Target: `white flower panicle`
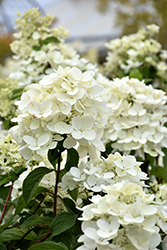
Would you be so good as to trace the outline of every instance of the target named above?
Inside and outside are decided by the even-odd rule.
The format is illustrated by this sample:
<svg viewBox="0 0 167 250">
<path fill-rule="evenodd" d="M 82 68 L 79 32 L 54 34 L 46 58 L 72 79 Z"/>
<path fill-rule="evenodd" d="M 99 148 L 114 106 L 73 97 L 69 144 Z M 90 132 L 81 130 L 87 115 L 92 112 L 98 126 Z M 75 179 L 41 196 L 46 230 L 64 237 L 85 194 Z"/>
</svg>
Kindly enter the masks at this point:
<svg viewBox="0 0 167 250">
<path fill-rule="evenodd" d="M 85 71 L 90 69 L 98 71 L 97 67 L 84 58 L 80 58 L 80 55 L 72 48 L 70 44 L 64 43 L 65 40 L 69 34 L 68 31 L 61 27 L 54 29 L 50 28 L 54 18 L 53 16 L 49 16 L 41 17 L 36 7 L 31 10 L 25 12 L 23 16 L 16 19 L 17 27 L 18 31 L 14 35 L 17 40 L 13 41 L 11 45 L 12 52 L 15 54 L 13 58 L 20 64 L 17 71 L 16 70 L 10 74 L 10 77 L 18 82 L 18 86 L 23 87 L 29 84 L 35 83 L 42 79 L 44 75 L 48 74 L 53 73 L 53 69 L 57 69 L 60 64 L 63 67 L 71 66 L 70 67 L 76 66 Z"/>
<path fill-rule="evenodd" d="M 163 81 L 167 81 L 167 67 L 166 65 L 167 51 L 161 49 L 161 44 L 153 38 L 159 31 L 159 27 L 154 24 L 146 26 L 146 29 L 140 28 L 138 32 L 127 36 L 123 36 L 122 38 L 118 38 L 110 41 L 105 44 L 106 48 L 110 50 L 107 56 L 107 61 L 105 65 L 105 69 L 108 75 L 113 78 L 121 74 L 125 75 L 130 73 L 132 69 L 138 68 L 142 68 L 144 65 L 148 69 L 150 66 L 155 72 L 157 77 Z"/>
<path fill-rule="evenodd" d="M 17 102 L 19 115 L 14 120 L 19 124 L 11 129 L 14 138 L 21 146 L 20 151 L 22 156 L 29 160 L 34 155 L 36 157 L 44 153 L 49 149 L 56 148 L 57 142 L 64 139 L 63 135 L 67 136 L 63 144 L 65 148 L 70 148 L 76 145 L 79 153 L 82 157 L 89 154 L 91 158 L 96 158 L 100 151 L 104 151 L 105 148 L 101 140 L 103 133 L 103 129 L 107 122 L 107 117 L 109 109 L 105 104 L 101 96 L 102 86 L 98 85 L 95 80 L 93 71 L 87 71 L 82 74 L 81 70 L 75 67 L 66 67 L 64 70 L 60 65 L 58 70 L 51 74 L 46 76 L 37 84 L 31 84 L 29 87 L 30 89 L 22 95 L 21 100 Z"/>
<path fill-rule="evenodd" d="M 87 190 L 95 192 L 99 192 L 102 191 L 102 185 L 109 186 L 107 185 L 112 185 L 120 181 L 124 180 L 128 180 L 132 182 L 136 183 L 144 187 L 144 181 L 148 179 L 145 173 L 141 171 L 140 166 L 141 162 L 137 162 L 135 156 L 122 156 L 117 152 L 114 154 L 110 154 L 107 159 L 99 158 L 85 162 L 83 161 L 79 164 L 78 168 L 73 166 L 62 178 L 62 182 L 60 184 L 61 188 L 66 189 L 72 190 L 79 187 L 79 193 L 83 192 Z"/>
<path fill-rule="evenodd" d="M 83 235 L 77 240 L 85 244 L 77 248 L 77 250 L 90 250 L 115 249 L 119 250 L 126 249 L 131 249 L 135 250 L 148 249 L 148 250 L 155 249 L 160 244 L 161 240 L 160 230 L 157 225 L 158 211 L 156 204 L 154 204 L 154 195 L 146 194 L 141 186 L 136 183 L 131 182 L 127 180 L 116 183 L 111 186 L 101 186 L 106 192 L 105 196 L 95 195 L 91 198 L 91 204 L 83 207 L 82 209 L 83 213 L 80 219 L 83 221 L 82 225 Z"/>
<path fill-rule="evenodd" d="M 164 155 L 161 148 L 167 146 L 167 129 L 165 125 L 167 118 L 167 110 L 166 105 L 167 97 L 165 93 L 161 90 L 154 89 L 151 85 L 147 86 L 144 82 L 133 78 L 125 77 L 121 79 L 116 78 L 111 82 L 109 87 L 105 89 L 105 92 L 103 97 L 106 103 L 111 111 L 104 136 L 103 138 L 105 143 L 111 141 L 115 142 L 111 145 L 115 150 L 119 150 L 123 152 L 128 153 L 132 150 L 136 150 L 140 153 L 144 152 L 150 154 L 151 156 Z"/>
</svg>

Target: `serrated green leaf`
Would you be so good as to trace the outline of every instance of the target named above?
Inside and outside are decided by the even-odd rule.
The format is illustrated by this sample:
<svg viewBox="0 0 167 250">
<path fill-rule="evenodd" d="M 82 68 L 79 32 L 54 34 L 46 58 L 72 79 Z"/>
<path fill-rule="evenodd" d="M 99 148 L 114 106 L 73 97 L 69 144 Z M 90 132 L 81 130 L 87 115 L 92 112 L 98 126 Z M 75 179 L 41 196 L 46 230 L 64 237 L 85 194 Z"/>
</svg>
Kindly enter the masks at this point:
<svg viewBox="0 0 167 250">
<path fill-rule="evenodd" d="M 132 78 L 136 78 L 140 80 L 140 82 L 143 78 L 143 75 L 141 73 L 138 69 L 134 69 L 130 71 L 129 77 Z"/>
<path fill-rule="evenodd" d="M 157 177 L 162 178 L 167 184 L 167 169 L 163 167 L 158 166 L 154 166 L 151 170 L 151 172 L 150 170 L 151 174 L 156 176 Z"/>
<path fill-rule="evenodd" d="M 67 151 L 67 160 L 65 166 L 66 171 L 69 171 L 71 167 L 75 166 L 76 167 L 77 167 L 79 159 L 79 156 L 77 151 L 73 148 L 69 149 Z"/>
<path fill-rule="evenodd" d="M 52 218 L 48 217 L 49 216 L 41 217 L 40 217 L 36 215 L 33 215 L 31 216 L 21 224 L 21 228 L 29 228 L 38 224 L 42 224 L 41 223 L 46 225 L 49 226 L 50 226 L 52 222 Z"/>
<path fill-rule="evenodd" d="M 18 240 L 22 238 L 28 231 L 28 229 L 23 229 L 13 228 L 9 228 L 11 229 L 7 229 L 3 231 L 0 235 L 0 242 L 2 242 L 2 243 L 7 241 Z M 35 241 L 37 238 L 36 234 L 32 231 L 25 237 L 25 239 Z"/>
<path fill-rule="evenodd" d="M 49 173 L 53 171 L 54 170 L 49 169 L 45 167 L 39 167 L 30 172 L 29 174 L 26 178 L 23 183 L 23 197 L 26 202 L 28 202 L 34 195 L 37 189 L 39 183 L 44 176 Z"/>
<path fill-rule="evenodd" d="M 76 201 L 78 197 L 78 189 L 76 188 L 72 190 L 68 190 L 68 193 L 72 198 L 73 199 Z"/>
<path fill-rule="evenodd" d="M 45 242 L 34 245 L 30 248 L 28 249 L 31 250 L 68 250 L 68 248 L 62 243 L 57 243 L 50 241 L 46 241 L 48 242 Z"/>
<path fill-rule="evenodd" d="M 58 235 L 63 232 L 72 227 L 75 223 L 77 217 L 78 216 L 72 213 L 64 212 L 59 214 L 54 218 L 54 220 L 52 222 L 51 226 L 53 229 L 52 236 L 54 236 Z"/>
</svg>

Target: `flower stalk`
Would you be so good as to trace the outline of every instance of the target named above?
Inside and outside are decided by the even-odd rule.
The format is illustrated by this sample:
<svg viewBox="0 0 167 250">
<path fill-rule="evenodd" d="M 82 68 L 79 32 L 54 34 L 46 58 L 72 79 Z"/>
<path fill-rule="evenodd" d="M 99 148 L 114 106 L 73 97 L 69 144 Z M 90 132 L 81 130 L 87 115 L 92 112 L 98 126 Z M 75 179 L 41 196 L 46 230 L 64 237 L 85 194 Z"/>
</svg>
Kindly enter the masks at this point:
<svg viewBox="0 0 167 250">
<path fill-rule="evenodd" d="M 5 214 L 6 209 L 8 205 L 8 202 L 10 198 L 13 188 L 14 181 L 13 183 L 12 181 L 12 184 L 9 190 L 9 192 L 5 203 L 3 209 L 0 220 L 0 225 L 2 221 Z"/>
</svg>

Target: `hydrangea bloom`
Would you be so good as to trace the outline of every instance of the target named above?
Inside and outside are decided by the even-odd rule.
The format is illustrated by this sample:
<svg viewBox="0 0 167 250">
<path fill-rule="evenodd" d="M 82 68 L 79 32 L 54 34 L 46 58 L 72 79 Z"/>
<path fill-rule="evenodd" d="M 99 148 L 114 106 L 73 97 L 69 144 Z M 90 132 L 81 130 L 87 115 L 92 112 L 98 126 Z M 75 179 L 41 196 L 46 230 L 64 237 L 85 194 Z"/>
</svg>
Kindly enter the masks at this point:
<svg viewBox="0 0 167 250">
<path fill-rule="evenodd" d="M 46 76 L 37 84 L 31 84 L 29 87 L 30 89 L 22 95 L 21 100 L 17 102 L 18 108 L 20 113 L 14 121 L 18 122 L 18 126 L 12 127 L 13 136 L 20 145 L 20 149 L 21 155 L 27 159 L 31 159 L 32 155 L 38 156 L 44 153 L 49 149 L 56 148 L 57 142 L 64 139 L 63 135 L 67 136 L 63 144 L 65 148 L 71 148 L 77 144 L 79 154 L 82 156 L 89 154 L 91 158 L 97 157 L 97 154 L 105 149 L 101 139 L 104 127 L 107 122 L 107 117 L 109 110 L 103 101 L 101 95 L 102 87 L 98 85 L 94 78 L 94 72 L 92 71 L 81 72 L 81 70 L 75 67 L 71 68 L 67 66 L 64 70 L 60 65 L 58 70 L 51 74 Z"/>
<path fill-rule="evenodd" d="M 159 227 L 157 226 L 158 210 L 157 206 L 154 203 L 154 195 L 146 194 L 141 186 L 132 182 L 126 181 L 122 181 L 110 186 L 106 186 L 102 185 L 102 189 L 107 193 L 103 196 L 99 195 L 94 195 L 91 199 L 91 204 L 83 207 L 82 209 L 83 213 L 80 219 L 83 221 L 82 226 L 83 233 L 78 240 L 79 242 L 83 242 L 84 245 L 77 248 L 77 250 L 91 250 L 114 249 L 120 250 L 125 249 L 141 250 L 142 249 L 157 249 L 156 247 L 160 244 L 161 240 L 160 231 Z"/>
<path fill-rule="evenodd" d="M 82 160 L 78 167 L 72 167 L 62 178 L 62 183 L 60 183 L 60 187 L 71 190 L 75 188 L 79 188 L 79 194 L 87 190 L 95 192 L 99 192 L 102 191 L 102 185 L 109 186 L 107 185 L 112 185 L 120 181 L 124 180 L 128 180 L 143 186 L 145 185 L 144 182 L 147 178 L 145 173 L 141 171 L 140 166 L 141 162 L 137 162 L 135 156 L 122 156 L 117 152 L 114 154 L 110 154 L 107 159 L 103 159 L 99 157 L 96 159 L 85 162 Z"/>
<path fill-rule="evenodd" d="M 7 120 L 13 118 L 16 114 L 16 110 L 14 104 L 13 95 L 13 91 L 17 86 L 17 82 L 12 80 L 11 78 L 9 78 L 2 80 L 1 78 L 0 81 L 0 117 L 5 119 Z"/>
<path fill-rule="evenodd" d="M 126 75 L 130 73 L 132 69 L 138 68 L 143 75 L 145 74 L 144 70 L 147 71 L 147 76 L 145 75 L 146 78 L 151 78 L 150 71 L 154 70 L 156 77 L 161 79 L 162 83 L 167 81 L 167 68 L 166 64 L 167 54 L 166 50 L 161 50 L 161 44 L 154 39 L 154 37 L 159 31 L 159 27 L 154 24 L 146 26 L 146 29 L 140 28 L 138 32 L 127 36 L 123 36 L 122 38 L 118 38 L 106 43 L 105 45 L 110 51 L 107 56 L 107 61 L 105 65 L 105 69 L 107 73 L 111 78 L 122 75 Z"/>
<path fill-rule="evenodd" d="M 34 9 L 28 11 L 23 14 L 23 16 L 16 19 L 17 27 L 18 31 L 13 35 L 18 39 L 11 43 L 11 48 L 14 54 L 14 58 L 16 62 L 20 64 L 17 70 L 13 71 L 10 75 L 11 78 L 17 80 L 19 86 L 25 86 L 28 84 L 35 83 L 39 81 L 45 75 L 53 72 L 53 69 L 57 69 L 60 64 L 63 67 L 69 66 L 71 67 L 76 66 L 83 70 L 87 70 L 91 69 L 97 71 L 96 66 L 90 63 L 85 59 L 80 57 L 74 49 L 68 44 L 64 42 L 70 32 L 61 27 L 54 29 L 50 27 L 54 20 L 54 16 L 49 16 L 41 17 L 39 13 L 37 8 L 32 8 Z"/>
<path fill-rule="evenodd" d="M 104 136 L 104 140 L 106 143 L 110 141 L 114 141 L 112 146 L 115 150 L 119 150 L 127 153 L 132 150 L 136 150 L 140 153 L 144 152 L 149 154 L 152 156 L 163 155 L 161 148 L 167 146 L 167 129 L 164 124 L 167 120 L 166 116 L 167 114 L 167 109 L 165 105 L 167 100 L 167 97 L 163 91 L 155 89 L 150 84 L 149 86 L 145 85 L 144 81 L 139 81 L 138 79 L 128 78 L 130 77 L 125 77 L 121 79 L 116 78 L 111 82 L 109 87 L 105 89 L 104 98 L 105 101 L 110 108 L 111 111 Z"/>
</svg>

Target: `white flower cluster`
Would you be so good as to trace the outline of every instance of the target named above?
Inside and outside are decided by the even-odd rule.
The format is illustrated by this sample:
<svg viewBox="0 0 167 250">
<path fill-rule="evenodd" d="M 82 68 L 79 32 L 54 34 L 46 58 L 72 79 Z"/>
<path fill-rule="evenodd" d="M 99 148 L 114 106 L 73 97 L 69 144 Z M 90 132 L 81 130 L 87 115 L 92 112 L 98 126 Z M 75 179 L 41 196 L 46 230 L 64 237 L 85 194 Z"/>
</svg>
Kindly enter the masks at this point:
<svg viewBox="0 0 167 250">
<path fill-rule="evenodd" d="M 44 77 L 38 84 L 32 84 L 29 86 L 30 90 L 22 94 L 21 100 L 17 102 L 19 114 L 19 116 L 13 120 L 19 124 L 11 129 L 14 138 L 21 146 L 20 151 L 22 156 L 29 160 L 33 155 L 37 157 L 44 153 L 49 149 L 56 148 L 57 142 L 64 139 L 63 135 L 67 136 L 63 144 L 65 148 L 78 147 L 78 151 L 81 157 L 89 154 L 91 158 L 96 158 L 100 151 L 104 151 L 105 148 L 101 140 L 103 133 L 103 129 L 107 122 L 107 117 L 109 110 L 101 97 L 102 87 L 95 82 L 93 70 L 82 73 L 80 69 L 67 67 L 64 70 L 60 65 L 57 71 Z"/>
<path fill-rule="evenodd" d="M 161 148 L 163 147 L 167 147 L 167 129 L 164 124 L 167 120 L 167 109 L 166 105 L 167 97 L 163 91 L 155 89 L 150 84 L 149 86 L 145 85 L 144 81 L 139 81 L 138 79 L 128 78 L 130 77 L 125 77 L 121 79 L 116 78 L 111 82 L 109 87 L 105 89 L 104 99 L 111 111 L 104 136 L 105 143 L 111 141 L 115 142 L 111 145 L 115 150 L 119 150 L 123 152 L 128 153 L 132 150 L 136 150 L 140 153 L 144 152 L 149 154 L 152 156 L 163 155 Z"/>
<path fill-rule="evenodd" d="M 11 48 L 14 54 L 14 59 L 20 64 L 17 71 L 16 70 L 10 74 L 10 78 L 17 80 L 19 86 L 24 86 L 28 84 L 35 83 L 42 79 L 43 76 L 53 72 L 53 69 L 57 69 L 60 64 L 63 67 L 69 66 L 71 67 L 76 66 L 83 70 L 93 69 L 97 71 L 96 66 L 91 64 L 85 59 L 80 57 L 74 49 L 68 44 L 64 43 L 65 38 L 68 36 L 69 32 L 60 26 L 56 29 L 51 29 L 50 26 L 53 21 L 54 17 L 50 16 L 40 17 L 40 13 L 38 11 L 36 7 L 24 13 L 24 15 L 16 20 L 19 32 L 17 32 L 13 35 L 18 39 L 11 43 Z"/>
<path fill-rule="evenodd" d="M 157 225 L 158 217 L 158 209 L 154 201 L 154 195 L 146 194 L 141 186 L 128 180 L 119 182 L 111 186 L 102 186 L 102 188 L 107 193 L 103 196 L 99 195 L 94 195 L 91 199 L 91 204 L 82 208 L 83 212 L 81 220 L 83 220 L 82 227 L 84 234 L 77 240 L 85 245 L 83 245 L 77 248 L 77 250 L 101 250 L 103 249 L 108 250 L 112 249 L 119 250 L 156 250 L 161 241 L 160 229 Z M 163 223 L 167 226 L 166 222 Z"/>
<path fill-rule="evenodd" d="M 120 181 L 124 180 L 128 180 L 132 182 L 136 183 L 142 186 L 144 186 L 143 180 L 146 180 L 147 178 L 145 173 L 141 171 L 140 166 L 141 162 L 137 162 L 135 157 L 128 155 L 123 157 L 117 152 L 114 154 L 110 154 L 107 159 L 103 159 L 99 157 L 96 159 L 85 162 L 83 161 L 79 164 L 78 168 L 73 166 L 62 178 L 62 183 L 59 184 L 63 189 L 67 189 L 72 190 L 75 188 L 79 188 L 79 193 L 84 192 L 84 190 L 90 190 L 88 191 L 98 192 L 102 191 L 102 185 L 109 186 L 107 185 L 112 185 Z"/>
<path fill-rule="evenodd" d="M 155 71 L 157 76 L 161 78 L 163 81 L 167 81 L 167 67 L 166 63 L 167 55 L 167 51 L 161 49 L 161 44 L 152 38 L 159 32 L 159 27 L 154 24 L 146 26 L 146 29 L 142 28 L 136 33 L 126 36 L 112 40 L 104 45 L 110 50 L 107 56 L 107 61 L 105 67 L 107 74 L 112 78 L 118 76 L 119 73 L 128 74 L 132 69 L 140 67 L 141 69 L 144 65 L 148 70 L 148 67 L 153 67 Z"/>
</svg>

